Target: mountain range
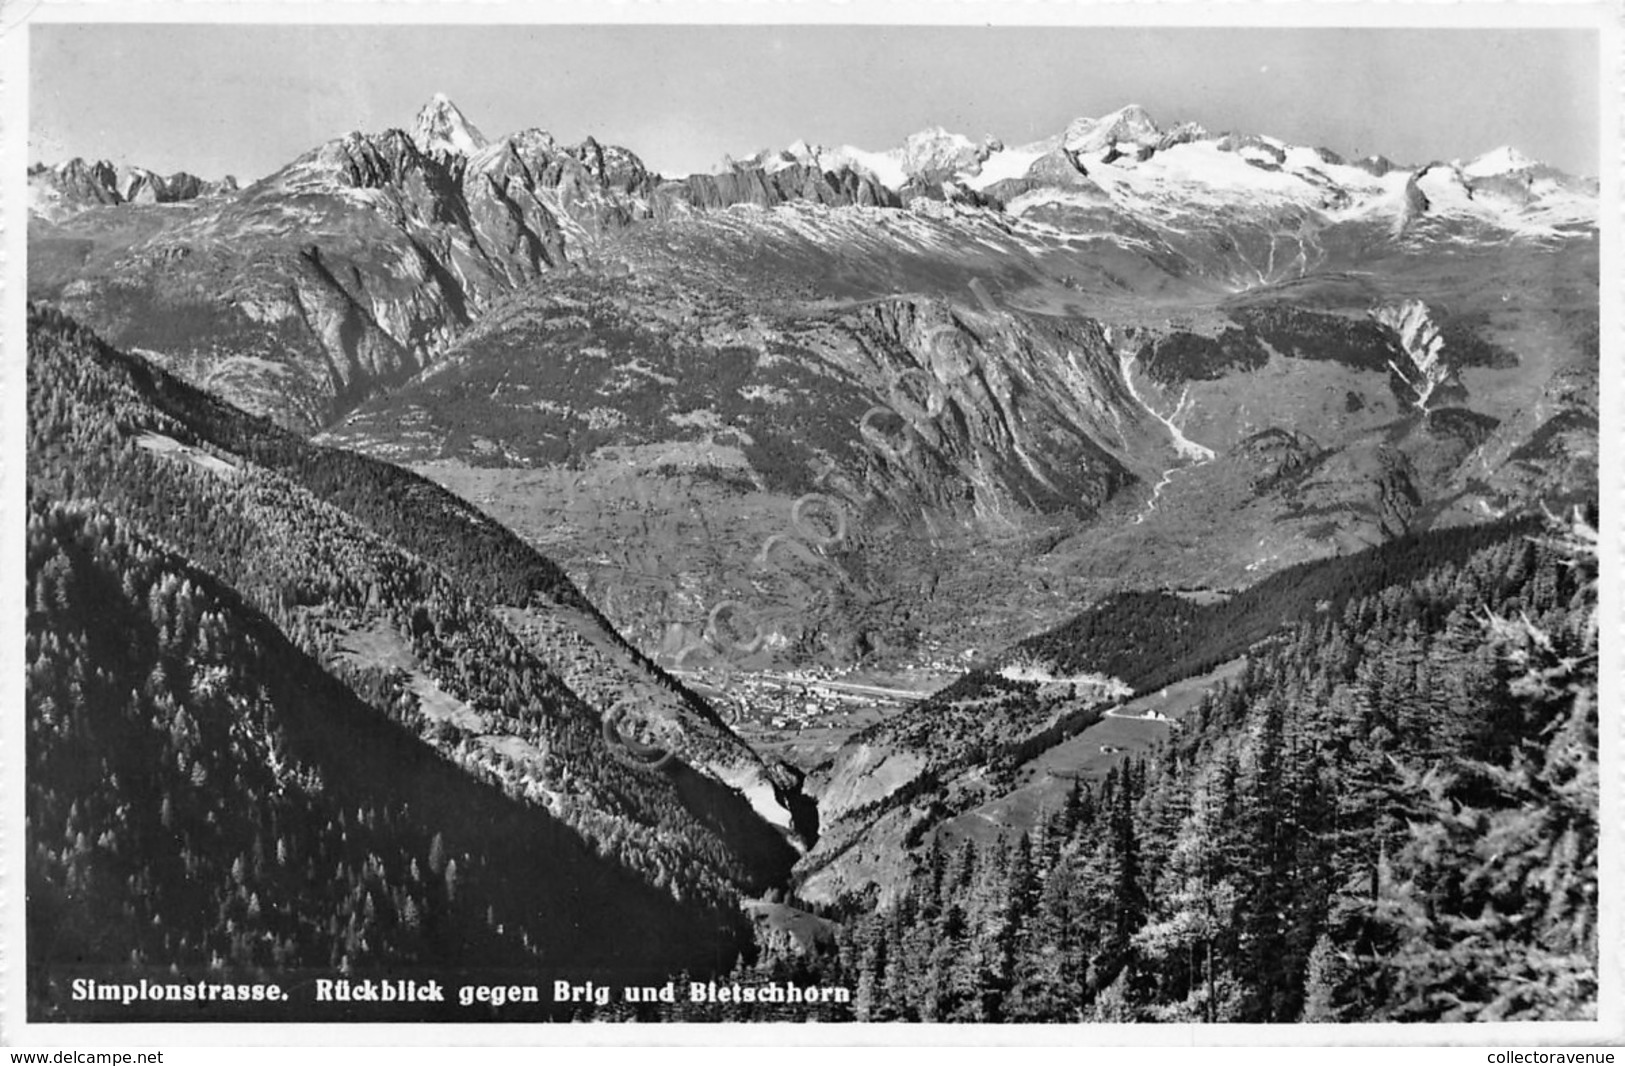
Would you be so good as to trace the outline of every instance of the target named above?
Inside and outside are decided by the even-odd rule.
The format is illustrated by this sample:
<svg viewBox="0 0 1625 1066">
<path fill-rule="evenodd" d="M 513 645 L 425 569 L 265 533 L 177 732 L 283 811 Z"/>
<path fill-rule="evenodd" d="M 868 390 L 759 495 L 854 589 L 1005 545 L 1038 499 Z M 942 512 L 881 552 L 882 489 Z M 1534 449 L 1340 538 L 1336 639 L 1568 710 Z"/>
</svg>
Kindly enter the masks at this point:
<svg viewBox="0 0 1625 1066">
<path fill-rule="evenodd" d="M 1164 132 L 1138 107 L 1073 122 L 1061 135 L 1013 149 L 931 129 L 884 153 L 794 145 L 739 161 L 718 172 L 674 180 L 650 173 L 632 152 L 592 140 L 571 147 L 534 128 L 490 142 L 449 100 L 437 95 L 408 131 L 346 135 L 323 144 L 246 188 L 79 161 L 30 171 L 38 255 L 33 291 L 60 296 L 68 307 L 111 302 L 181 309 L 192 318 L 185 345 L 133 332 L 128 340 L 228 382 L 267 413 L 304 428 L 326 425 L 364 395 L 434 361 L 449 339 L 506 293 L 564 265 L 625 258 L 617 243 L 640 220 L 687 220 L 696 230 L 731 206 L 875 207 L 872 240 L 889 246 L 932 245 L 968 225 L 984 250 L 1017 259 L 1036 280 L 1103 297 L 1127 281 L 1140 296 L 1221 297 L 1346 269 L 1384 253 L 1441 241 L 1556 240 L 1594 225 L 1596 187 L 1499 148 L 1473 161 L 1401 168 L 1379 157 L 1347 164 L 1332 152 L 1250 135 L 1211 136 L 1189 123 Z M 852 240 L 836 221 L 849 213 L 797 209 L 768 224 L 769 234 L 828 246 Z M 238 351 L 209 359 L 203 339 L 279 331 L 292 350 L 275 359 Z M 100 207 L 190 202 L 192 209 L 110 218 Z M 877 278 L 853 279 L 873 292 Z"/>
<path fill-rule="evenodd" d="M 554 473 L 513 492 L 489 471 L 570 471 L 569 483 L 626 466 L 698 480 L 753 529 L 722 570 L 755 555 L 795 498 L 826 486 L 858 526 L 916 558 L 965 528 L 1025 555 L 1030 534 L 1064 554 L 1102 509 L 1124 514 L 1088 534 L 1088 557 L 1038 580 L 994 640 L 1020 635 L 1090 589 L 1095 566 L 1224 584 L 1310 556 L 1379 541 L 1419 521 L 1472 521 L 1563 485 L 1586 484 L 1594 375 L 1595 186 L 1499 149 L 1471 162 L 1404 167 L 1182 124 L 1165 130 L 1133 106 L 1016 149 L 928 130 L 888 153 L 792 146 L 676 181 L 649 172 L 632 152 L 588 140 L 570 147 L 535 129 L 490 141 L 441 96 L 407 130 L 337 137 L 233 195 L 161 205 L 97 205 L 58 221 L 32 220 L 30 290 L 131 349 L 286 426 L 414 466 L 455 487 L 513 503 L 500 517 L 537 538 L 561 517 L 546 505 L 578 493 Z M 906 642 L 912 628 L 877 556 L 874 577 L 843 571 L 863 601 L 822 610 L 849 620 L 778 635 L 850 661 L 865 645 Z M 729 597 L 716 578 L 696 575 L 707 603 L 609 610 L 647 647 L 678 621 Z M 716 534 L 668 529 L 685 571 L 703 571 Z M 544 543 L 578 569 L 601 556 L 604 531 L 579 528 L 583 542 Z M 630 563 L 615 558 L 586 580 L 597 599 L 620 600 Z M 1220 538 L 1194 547 L 1179 529 L 1240 512 Z M 817 616 L 821 608 L 777 590 L 763 609 Z M 548 360 L 514 358 L 547 338 Z"/>
</svg>

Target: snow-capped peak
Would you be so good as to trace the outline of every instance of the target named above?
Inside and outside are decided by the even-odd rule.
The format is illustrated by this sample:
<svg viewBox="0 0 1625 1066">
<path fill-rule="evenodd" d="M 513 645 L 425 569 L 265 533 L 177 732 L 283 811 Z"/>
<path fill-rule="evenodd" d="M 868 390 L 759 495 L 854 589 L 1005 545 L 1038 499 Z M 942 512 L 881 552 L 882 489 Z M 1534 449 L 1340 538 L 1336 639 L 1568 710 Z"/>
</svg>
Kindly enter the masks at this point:
<svg viewBox="0 0 1625 1066">
<path fill-rule="evenodd" d="M 965 136 L 938 126 L 916 132 L 907 137 L 901 153 L 904 169 L 911 174 L 926 172 L 944 172 L 951 173 L 975 168 L 987 155 L 988 149 Z"/>
<path fill-rule="evenodd" d="M 1524 170 L 1539 165 L 1537 161 L 1526 156 L 1511 146 L 1501 146 L 1481 155 L 1462 167 L 1463 172 L 1469 177 L 1489 177 Z"/>
<path fill-rule="evenodd" d="M 488 141 L 447 96 L 437 92 L 418 114 L 411 135 L 413 141 L 422 152 L 446 151 L 466 156 L 471 155 L 488 145 Z"/>
<path fill-rule="evenodd" d="M 1130 104 L 1096 118 L 1078 117 L 1061 133 L 1022 145 L 1008 145 L 990 137 L 981 142 L 939 126 L 912 133 L 900 146 L 871 152 L 848 145 L 824 146 L 803 139 L 726 165 L 772 172 L 797 164 L 834 172 L 848 167 L 907 197 L 910 186 L 971 189 L 988 195 L 1008 215 L 1048 226 L 1074 209 L 1092 226 L 1102 210 L 1115 209 L 1137 220 L 1155 219 L 1184 233 L 1206 214 L 1269 210 L 1322 219 L 1326 223 L 1390 223 L 1394 234 L 1405 234 L 1424 216 L 1470 221 L 1538 239 L 1595 221 L 1596 186 L 1561 174 L 1506 146 L 1474 159 L 1401 168 L 1382 156 L 1351 162 L 1332 151 L 1250 133 L 1212 134 L 1192 121 L 1161 127 L 1142 106 Z M 1275 267 L 1252 268 L 1261 279 Z"/>
<path fill-rule="evenodd" d="M 1086 154 L 1101 152 L 1120 142 L 1142 145 L 1154 145 L 1161 136 L 1162 131 L 1144 108 L 1137 104 L 1130 104 L 1099 118 L 1079 118 L 1070 123 L 1063 135 L 1063 143 L 1068 150 Z"/>
</svg>

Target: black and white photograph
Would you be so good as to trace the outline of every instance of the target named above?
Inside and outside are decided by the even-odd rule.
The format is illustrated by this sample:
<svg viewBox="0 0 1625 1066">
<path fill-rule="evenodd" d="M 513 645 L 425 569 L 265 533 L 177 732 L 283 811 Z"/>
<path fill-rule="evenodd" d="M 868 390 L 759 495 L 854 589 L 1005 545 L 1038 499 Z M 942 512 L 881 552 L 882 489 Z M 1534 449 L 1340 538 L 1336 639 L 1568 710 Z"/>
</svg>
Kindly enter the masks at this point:
<svg viewBox="0 0 1625 1066">
<path fill-rule="evenodd" d="M 580 10 L 569 20 L 503 4 L 153 7 L 5 4 L 5 369 L 7 582 L 4 1024 L 26 1045 L 121 1032 L 264 1032 L 312 1023 L 388 1024 L 386 1043 L 503 1030 L 546 1044 L 588 1022 L 597 1042 L 795 1022 L 778 1039 L 1174 1040 L 1201 1045 L 1240 1025 L 1267 1042 L 1599 1042 L 1620 1037 L 1618 609 L 1618 8 L 1610 5 L 1330 5 L 1230 6 L 949 6 L 938 23 L 813 4 Z"/>
</svg>

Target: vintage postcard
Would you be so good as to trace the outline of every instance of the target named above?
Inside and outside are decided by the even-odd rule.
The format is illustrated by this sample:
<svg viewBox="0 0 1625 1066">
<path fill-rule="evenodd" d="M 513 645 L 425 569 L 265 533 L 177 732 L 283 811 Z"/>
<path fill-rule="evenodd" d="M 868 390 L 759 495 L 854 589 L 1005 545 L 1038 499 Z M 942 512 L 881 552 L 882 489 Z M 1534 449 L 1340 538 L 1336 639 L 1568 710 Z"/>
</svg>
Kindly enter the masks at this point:
<svg viewBox="0 0 1625 1066">
<path fill-rule="evenodd" d="M 4 5 L 5 432 L 4 1041 L 14 1044 L 336 1042 L 354 1025 L 383 1043 L 1006 1042 L 1591 1044 L 1621 1036 L 1619 926 L 1619 11 L 1611 5 L 702 5 L 74 5 Z"/>
</svg>

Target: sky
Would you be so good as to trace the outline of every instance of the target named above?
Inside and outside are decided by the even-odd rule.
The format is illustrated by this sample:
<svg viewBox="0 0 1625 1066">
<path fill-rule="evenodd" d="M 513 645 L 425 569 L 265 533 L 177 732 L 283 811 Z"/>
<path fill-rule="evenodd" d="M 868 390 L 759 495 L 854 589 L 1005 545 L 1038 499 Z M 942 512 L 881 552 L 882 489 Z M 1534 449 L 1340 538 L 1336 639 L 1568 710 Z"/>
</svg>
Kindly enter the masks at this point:
<svg viewBox="0 0 1625 1066">
<path fill-rule="evenodd" d="M 1597 35 L 1584 29 L 1278 29 L 1197 27 L 505 26 L 33 24 L 30 29 L 30 163 L 82 156 L 216 178 L 230 172 L 246 183 L 345 131 L 407 127 L 431 94 L 444 91 L 488 137 L 537 126 L 570 143 L 587 136 L 631 148 L 652 168 L 672 175 L 713 169 L 722 159 L 797 140 L 883 149 L 930 125 L 1017 145 L 1059 132 L 1070 121 L 1138 102 L 1164 127 L 1190 119 L 1211 129 L 1262 133 L 1351 155 L 1384 154 L 1401 163 L 1470 158 L 1504 143 L 1576 174 L 1598 174 Z"/>
</svg>

